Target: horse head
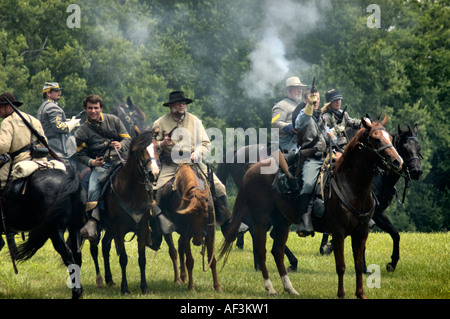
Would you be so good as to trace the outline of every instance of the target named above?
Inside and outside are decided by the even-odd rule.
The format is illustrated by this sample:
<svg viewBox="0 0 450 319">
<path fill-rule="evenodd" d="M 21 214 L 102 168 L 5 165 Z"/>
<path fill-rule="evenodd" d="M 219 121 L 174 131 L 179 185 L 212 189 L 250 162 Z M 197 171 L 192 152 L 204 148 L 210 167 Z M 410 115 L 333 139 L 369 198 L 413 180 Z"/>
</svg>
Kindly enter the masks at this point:
<svg viewBox="0 0 450 319">
<path fill-rule="evenodd" d="M 178 190 L 181 194 L 182 198 L 181 202 L 177 211 L 178 214 L 187 216 L 189 220 L 191 229 L 193 236 L 193 244 L 199 246 L 202 242 L 210 216 L 211 207 L 209 207 L 210 201 L 212 205 L 212 200 L 209 200 L 209 189 L 197 176 L 190 166 L 186 164 L 182 164 L 179 169 L 174 182 L 174 189 Z"/>
<path fill-rule="evenodd" d="M 423 172 L 421 166 L 421 159 L 423 158 L 420 153 L 421 147 L 417 138 L 418 127 L 416 123 L 412 128 L 407 124 L 408 130 L 403 131 L 398 124 L 398 135 L 396 135 L 394 141 L 394 145 L 398 152 L 402 157 L 404 159 L 405 165 L 404 169 L 407 171 L 412 179 L 417 180 L 419 179 Z"/>
<path fill-rule="evenodd" d="M 149 130 L 139 135 L 133 139 L 130 148 L 130 153 L 136 154 L 136 159 L 138 166 L 144 174 L 144 176 L 148 176 L 152 178 L 152 182 L 156 180 L 160 172 L 159 159 L 158 155 L 156 151 L 156 147 L 153 141 L 153 132 Z"/>
<path fill-rule="evenodd" d="M 385 126 L 387 122 L 387 114 L 382 121 L 372 121 L 367 118 L 362 118 L 361 122 L 364 128 L 365 128 L 364 135 L 367 139 L 367 148 L 373 152 L 373 153 L 378 155 L 377 159 L 381 160 L 381 162 L 386 162 L 393 169 L 397 171 L 401 169 L 403 164 L 403 160 L 394 147 L 392 143 L 392 136 L 386 131 Z"/>
</svg>

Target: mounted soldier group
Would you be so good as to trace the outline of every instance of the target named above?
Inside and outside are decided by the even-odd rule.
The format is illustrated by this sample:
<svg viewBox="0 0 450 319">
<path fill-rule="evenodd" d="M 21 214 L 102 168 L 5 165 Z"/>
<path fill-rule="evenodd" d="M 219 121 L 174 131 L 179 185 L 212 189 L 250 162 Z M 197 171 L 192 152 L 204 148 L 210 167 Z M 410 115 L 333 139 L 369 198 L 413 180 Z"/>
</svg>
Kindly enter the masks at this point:
<svg viewBox="0 0 450 319">
<path fill-rule="evenodd" d="M 187 111 L 186 106 L 193 102 L 180 91 L 171 92 L 165 105 L 170 111 L 155 121 L 151 129 L 145 125 L 145 113 L 128 98 L 126 103 L 121 103 L 109 114 L 103 112 L 103 99 L 97 95 L 89 95 L 83 101 L 84 110 L 69 120 L 58 102 L 61 97 L 61 86 L 55 82 L 46 82 L 42 90 L 44 101 L 38 110 L 36 118 L 17 109 L 21 105 L 10 92 L 0 95 L 0 117 L 4 118 L 0 134 L 0 181 L 3 230 L 7 235 L 12 260 L 24 258 L 25 246 L 18 253 L 11 235 L 21 230 L 8 225 L 11 209 L 8 205 L 30 192 L 28 180 L 39 171 L 58 169 L 61 173 L 74 179 L 77 184 L 65 192 L 61 190 L 53 201 L 49 200 L 42 207 L 52 211 L 70 201 L 72 205 L 65 227 L 77 228 L 79 233 L 96 247 L 101 229 L 111 232 L 109 238 L 121 243 L 122 293 L 128 293 L 125 273 L 126 259 L 123 243 L 124 232 L 133 231 L 137 234 L 140 248 L 141 287 L 143 292 L 147 291 L 145 280 L 145 254 L 141 255 L 142 249 L 146 246 L 158 251 L 163 235 L 170 249 L 176 251 L 171 240 L 171 233 L 177 230 L 186 241 L 179 247 L 181 269 L 187 264 L 189 275 L 189 288 L 193 289 L 192 276 L 192 257 L 187 249 L 190 238 L 197 245 L 208 245 L 208 264 L 212 269 L 215 289 L 221 291 L 215 268 L 214 238 L 208 225 L 220 225 L 228 244 L 249 228 L 234 216 L 241 212 L 229 212 L 224 178 L 219 179 L 204 162 L 211 150 L 211 142 L 199 118 Z M 337 163 L 350 160 L 345 150 L 355 132 L 366 130 L 356 147 L 365 147 L 376 154 L 373 167 L 400 172 L 403 162 L 393 146 L 391 137 L 383 132 L 386 119 L 379 126 L 377 120 L 365 118 L 353 119 L 341 107 L 342 95 L 334 88 L 325 93 L 326 104 L 319 110 L 320 95 L 314 84 L 303 93 L 306 87 L 297 76 L 286 79 L 286 97 L 273 107 L 271 126 L 280 130 L 279 148 L 266 158 L 274 158 L 284 177 L 274 176 L 270 183 L 270 191 L 277 205 L 273 206 L 279 217 L 271 216 L 266 223 L 274 223 L 274 230 L 282 224 L 295 223 L 300 237 L 314 235 L 315 230 L 327 233 L 334 227 L 318 228 L 313 219 L 330 213 L 325 192 L 331 193 L 332 176 L 327 181 L 327 187 L 317 185 L 320 173 L 327 171 L 332 175 Z M 289 218 L 276 197 L 287 199 L 295 214 Z M 263 163 L 247 163 L 239 177 L 246 180 L 251 177 L 251 168 Z M 374 210 L 369 210 L 363 223 L 362 241 L 367 237 L 368 227 Z M 131 220 L 130 225 L 119 231 L 116 214 L 124 214 L 124 220 Z M 349 205 L 343 198 L 345 212 L 351 211 L 361 198 L 352 198 Z M 75 235 L 72 239 L 72 250 L 80 251 L 81 237 Z M 22 231 L 30 231 L 29 241 L 41 233 L 33 227 L 23 227 Z M 413 179 L 418 179 L 421 172 L 420 167 L 410 168 L 409 172 L 414 171 Z M 246 181 L 241 184 L 237 198 L 244 197 Z M 295 292 L 288 280 L 283 279 L 286 291 Z M 65 264 L 79 263 L 68 253 Z M 108 261 L 105 260 L 105 273 L 112 282 Z M 81 289 L 73 288 L 73 297 L 81 297 Z M 177 278 L 176 253 L 171 252 Z M 192 205 L 198 200 L 210 205 Z M 269 283 L 265 282 L 266 289 L 272 293 Z M 285 239 L 280 241 L 284 253 Z M 250 232 L 255 221 L 250 219 Z M 365 297 L 360 290 L 356 295 Z M 26 259 L 34 254 L 29 252 Z M 368 197 L 374 198 L 370 191 Z M 349 186 L 343 187 L 350 192 Z"/>
</svg>

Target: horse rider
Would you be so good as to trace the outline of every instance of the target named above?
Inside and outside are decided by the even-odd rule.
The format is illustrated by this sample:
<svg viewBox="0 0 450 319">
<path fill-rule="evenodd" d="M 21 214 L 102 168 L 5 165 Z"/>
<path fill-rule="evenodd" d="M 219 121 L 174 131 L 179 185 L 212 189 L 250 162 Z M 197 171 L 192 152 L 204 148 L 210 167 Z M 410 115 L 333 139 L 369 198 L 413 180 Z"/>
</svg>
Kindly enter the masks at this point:
<svg viewBox="0 0 450 319">
<path fill-rule="evenodd" d="M 325 96 L 326 100 L 326 104 L 322 107 L 321 111 L 323 114 L 323 118 L 327 125 L 331 129 L 333 133 L 337 138 L 337 145 L 342 148 L 346 146 L 349 143 L 345 130 L 348 127 L 354 129 L 359 129 L 361 125 L 361 120 L 359 119 L 351 118 L 345 110 L 343 111 L 341 110 L 342 96 L 336 89 L 331 89 L 326 92 Z"/>
<path fill-rule="evenodd" d="M 296 139 L 297 137 L 294 130 L 293 131 L 292 116 L 293 112 L 302 99 L 302 89 L 308 86 L 302 83 L 299 77 L 289 77 L 285 83 L 286 97 L 273 106 L 272 113 L 271 128 L 279 128 L 279 147 L 284 154 L 287 154 L 296 148 Z"/>
<path fill-rule="evenodd" d="M 66 116 L 64 111 L 58 102 L 61 97 L 61 88 L 58 82 L 46 82 L 42 90 L 44 101 L 38 109 L 37 116 L 43 127 L 50 147 L 58 156 L 68 162 L 70 157 L 74 155 L 76 151 L 75 140 L 69 139 L 69 135 L 75 128 L 80 126 L 80 120 L 74 117 L 69 120 L 66 119 Z"/>
<path fill-rule="evenodd" d="M 186 110 L 186 106 L 194 101 L 185 97 L 183 91 L 174 91 L 169 94 L 169 101 L 162 105 L 169 108 L 169 112 L 155 121 L 152 128 L 154 131 L 161 162 L 161 169 L 155 189 L 156 193 L 156 202 L 159 207 L 160 204 L 163 186 L 175 176 L 180 159 L 176 156 L 182 152 L 189 154 L 183 161 L 194 162 L 203 172 L 207 173 L 207 166 L 201 161 L 208 156 L 211 150 L 211 143 L 200 119 Z M 220 203 L 215 202 L 216 211 L 218 224 L 222 224 L 222 232 L 230 220 L 231 216 L 220 216 L 224 213 L 222 209 L 217 209 L 217 205 L 221 203 L 228 208 L 226 189 L 214 173 L 213 180 L 217 197 Z M 160 209 L 155 209 L 159 222 L 168 222 L 159 213 Z M 190 138 L 186 138 L 189 134 Z M 170 229 L 169 225 L 166 229 Z"/>
<path fill-rule="evenodd" d="M 11 171 L 17 163 L 33 159 L 32 152 L 33 147 L 44 147 L 25 124 L 23 119 L 17 114 L 7 101 L 5 97 L 16 107 L 20 107 L 23 103 L 16 100 L 13 94 L 7 92 L 0 95 L 0 117 L 4 119 L 1 124 L 0 135 L 0 189 L 3 190 L 5 185 L 11 178 Z M 24 112 L 20 113 L 36 131 L 45 138 L 44 130 L 39 120 Z M 42 162 L 47 162 L 46 154 L 36 159 Z"/>
<path fill-rule="evenodd" d="M 315 186 L 321 167 L 324 162 L 329 137 L 336 139 L 327 126 L 321 115 L 319 108 L 318 99 L 315 94 L 310 94 L 308 98 L 308 102 L 303 110 L 301 110 L 295 121 L 295 128 L 302 136 L 300 143 L 301 150 L 306 153 L 311 150 L 310 155 L 308 155 L 303 165 L 302 174 L 302 180 L 303 184 L 300 192 L 299 203 L 299 223 L 297 226 L 297 232 L 302 238 L 310 235 L 314 236 L 311 213 L 312 207 L 310 203 L 313 197 Z"/>
<path fill-rule="evenodd" d="M 91 175 L 89 180 L 88 193 L 88 197 L 86 205 L 86 210 L 89 216 L 89 220 L 81 230 L 81 236 L 92 241 L 97 240 L 97 224 L 100 220 L 100 212 L 98 206 L 98 201 L 100 197 L 103 183 L 98 177 L 103 177 L 102 174 L 108 173 L 115 164 L 120 161 L 121 154 L 127 154 L 130 144 L 131 138 L 120 119 L 114 115 L 103 113 L 103 101 L 101 97 L 97 95 L 88 95 L 83 101 L 83 105 L 87 115 L 86 122 L 82 124 L 75 134 L 77 149 L 77 159 L 83 164 L 91 168 Z"/>
</svg>

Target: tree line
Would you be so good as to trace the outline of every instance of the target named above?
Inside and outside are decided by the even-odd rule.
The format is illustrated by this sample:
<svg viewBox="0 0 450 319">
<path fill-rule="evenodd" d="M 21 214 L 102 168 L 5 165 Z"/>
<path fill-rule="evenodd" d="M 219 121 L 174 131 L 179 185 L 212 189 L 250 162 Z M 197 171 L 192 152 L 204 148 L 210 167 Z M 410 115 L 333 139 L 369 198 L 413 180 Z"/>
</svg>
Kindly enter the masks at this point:
<svg viewBox="0 0 450 319">
<path fill-rule="evenodd" d="M 352 117 L 389 114 L 388 129 L 394 133 L 397 127 L 418 124 L 423 157 L 422 164 L 424 173 L 420 181 L 409 184 L 406 204 L 393 203 L 388 211 L 396 226 L 403 231 L 438 231 L 450 229 L 449 201 L 450 133 L 446 121 L 449 117 L 450 18 L 449 1 L 426 1 L 378 0 L 376 10 L 370 10 L 371 0 L 340 1 L 334 0 L 234 0 L 230 1 L 210 0 L 116 0 L 78 0 L 70 9 L 67 0 L 1 0 L 0 7 L 0 89 L 14 93 L 24 103 L 23 110 L 35 115 L 42 100 L 42 86 L 47 81 L 58 81 L 63 88 L 62 105 L 68 115 L 76 115 L 82 108 L 82 100 L 87 94 L 96 93 L 104 98 L 106 111 L 129 96 L 145 111 L 149 125 L 168 110 L 162 106 L 171 90 L 185 90 L 185 95 L 196 100 L 188 109 L 203 120 L 205 127 L 228 128 L 270 128 L 271 108 L 283 95 L 284 80 L 289 76 L 299 76 L 304 83 L 310 84 L 314 76 L 324 104 L 327 89 L 336 88 L 343 96 L 343 104 Z"/>
</svg>

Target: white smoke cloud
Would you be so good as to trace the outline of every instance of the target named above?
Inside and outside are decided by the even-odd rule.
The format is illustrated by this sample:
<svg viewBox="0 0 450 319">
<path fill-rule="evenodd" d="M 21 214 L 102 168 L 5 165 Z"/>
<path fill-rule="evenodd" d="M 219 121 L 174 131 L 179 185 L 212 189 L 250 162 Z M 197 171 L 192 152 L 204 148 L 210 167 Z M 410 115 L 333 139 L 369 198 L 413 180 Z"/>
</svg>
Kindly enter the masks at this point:
<svg viewBox="0 0 450 319">
<path fill-rule="evenodd" d="M 310 66 L 299 57 L 289 60 L 287 57 L 287 50 L 292 50 L 296 44 L 313 30 L 320 18 L 320 10 L 319 6 L 327 5 L 328 0 L 311 3 L 298 3 L 291 0 L 279 0 L 275 1 L 267 0 L 264 3 L 265 20 L 263 18 L 263 23 L 258 31 L 259 35 L 257 44 L 254 50 L 249 55 L 251 67 L 249 71 L 243 78 L 240 84 L 248 96 L 255 99 L 262 98 L 267 94 L 273 94 L 274 87 L 280 84 L 286 78 L 290 76 L 301 76 L 293 73 L 307 68 Z"/>
</svg>

